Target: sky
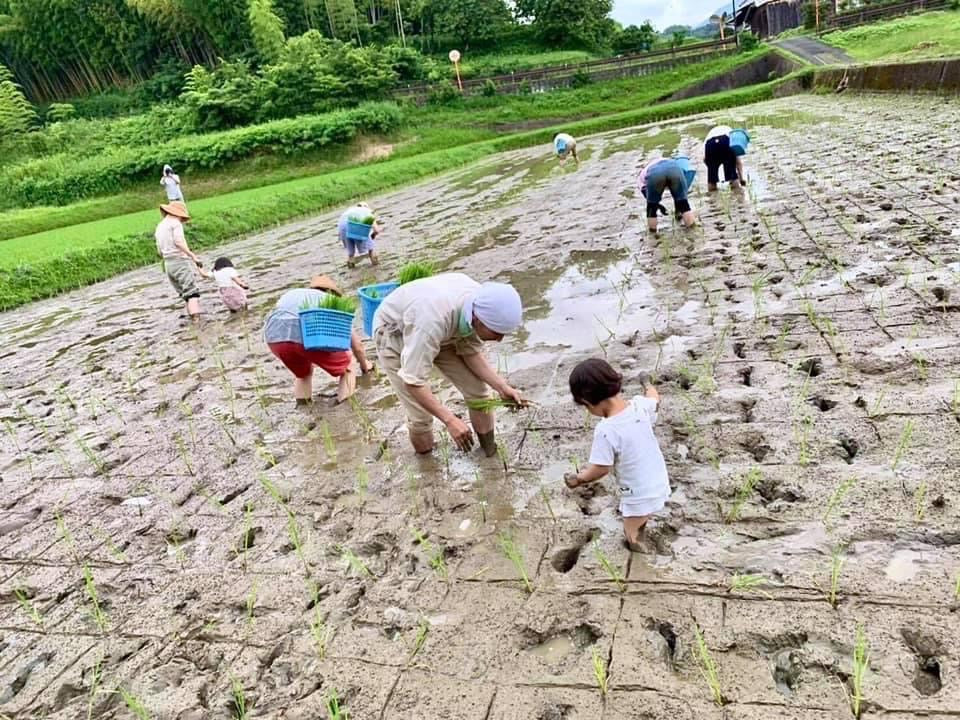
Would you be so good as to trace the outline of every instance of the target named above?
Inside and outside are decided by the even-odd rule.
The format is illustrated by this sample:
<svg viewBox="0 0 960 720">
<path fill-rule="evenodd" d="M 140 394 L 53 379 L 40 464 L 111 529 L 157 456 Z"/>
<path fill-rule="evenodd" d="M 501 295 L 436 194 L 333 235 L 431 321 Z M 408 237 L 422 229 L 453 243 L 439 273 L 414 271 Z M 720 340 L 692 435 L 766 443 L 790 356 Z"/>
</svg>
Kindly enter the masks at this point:
<svg viewBox="0 0 960 720">
<path fill-rule="evenodd" d="M 677 24 L 697 26 L 707 19 L 722 5 L 724 0 L 614 0 L 614 9 L 611 16 L 626 26 L 632 24 L 639 25 L 648 18 L 659 31 L 671 25 Z"/>
</svg>

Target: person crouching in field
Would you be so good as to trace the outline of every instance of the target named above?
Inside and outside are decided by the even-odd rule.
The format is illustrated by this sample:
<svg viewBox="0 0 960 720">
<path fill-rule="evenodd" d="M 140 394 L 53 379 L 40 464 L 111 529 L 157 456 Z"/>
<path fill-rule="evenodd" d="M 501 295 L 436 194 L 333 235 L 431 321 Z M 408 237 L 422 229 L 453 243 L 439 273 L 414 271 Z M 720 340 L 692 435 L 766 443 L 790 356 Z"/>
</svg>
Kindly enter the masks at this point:
<svg viewBox="0 0 960 720">
<path fill-rule="evenodd" d="M 182 225 L 190 220 L 190 216 L 182 202 L 172 202 L 160 207 L 162 218 L 155 231 L 156 248 L 163 261 L 163 268 L 171 284 L 186 304 L 188 315 L 193 322 L 198 322 L 200 310 L 199 300 L 200 292 L 197 281 L 197 274 L 209 279 L 210 274 L 203 270 L 199 257 L 189 249 Z"/>
<path fill-rule="evenodd" d="M 347 252 L 347 266 L 353 268 L 357 258 L 365 254 L 368 256 L 372 265 L 378 265 L 374 241 L 382 231 L 382 229 L 369 205 L 363 201 L 347 210 L 340 216 L 338 223 L 338 236 Z"/>
<path fill-rule="evenodd" d="M 214 261 L 212 276 L 217 285 L 221 300 L 231 313 L 247 309 L 247 292 L 249 286 L 238 273 L 230 259 L 226 257 L 220 257 Z"/>
<path fill-rule="evenodd" d="M 737 156 L 731 145 L 730 133 L 734 130 L 730 127 L 721 125 L 713 128 L 706 137 L 704 148 L 704 160 L 708 173 L 708 192 L 716 191 L 719 181 L 719 171 L 722 165 L 724 172 L 724 180 L 734 187 L 746 186 L 742 157 Z"/>
<path fill-rule="evenodd" d="M 641 194 L 646 200 L 646 213 L 648 228 L 651 232 L 656 232 L 658 227 L 657 211 L 667 214 L 661 203 L 664 192 L 669 190 L 674 201 L 676 215 L 680 217 L 685 227 L 691 227 L 697 222 L 687 197 L 687 182 L 681 165 L 673 158 L 660 158 L 650 162 L 642 168 L 639 178 L 639 187 Z"/>
<path fill-rule="evenodd" d="M 353 395 L 356 388 L 356 375 L 352 368 L 351 351 L 337 351 L 309 350 L 304 348 L 298 310 L 305 305 L 317 305 L 328 292 L 341 297 L 341 291 L 332 279 L 324 275 L 312 277 L 309 288 L 292 289 L 281 295 L 275 308 L 266 319 L 264 330 L 264 338 L 270 350 L 294 376 L 294 395 L 297 405 L 307 405 L 312 403 L 312 383 L 313 367 L 318 366 L 333 377 L 338 378 L 337 402 L 341 403 Z M 372 369 L 364 350 L 362 341 L 357 332 L 353 330 L 351 338 L 351 350 L 364 374 Z"/>
<path fill-rule="evenodd" d="M 600 480 L 612 470 L 619 486 L 620 506 L 626 542 L 632 551 L 641 551 L 640 542 L 645 526 L 652 515 L 662 510 L 671 493 L 665 462 L 653 430 L 659 398 L 656 388 L 644 385 L 644 395 L 635 397 L 628 402 L 622 395 L 622 376 L 604 360 L 593 358 L 580 363 L 570 372 L 569 385 L 574 401 L 588 410 L 590 414 L 602 418 L 596 427 L 588 465 L 576 472 L 565 474 L 565 483 L 571 489 Z"/>
<path fill-rule="evenodd" d="M 567 133 L 559 133 L 554 139 L 553 143 L 555 152 L 560 160 L 560 164 L 564 165 L 568 157 L 572 156 L 578 167 L 580 163 L 577 153 L 577 144 L 575 139 Z"/>
</svg>

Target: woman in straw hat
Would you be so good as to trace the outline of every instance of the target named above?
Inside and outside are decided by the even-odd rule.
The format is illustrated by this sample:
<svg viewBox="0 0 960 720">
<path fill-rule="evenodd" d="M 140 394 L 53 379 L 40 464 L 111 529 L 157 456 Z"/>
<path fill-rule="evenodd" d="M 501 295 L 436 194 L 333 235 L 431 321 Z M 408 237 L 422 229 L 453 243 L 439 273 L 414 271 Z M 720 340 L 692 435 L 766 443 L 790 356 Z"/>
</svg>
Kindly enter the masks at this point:
<svg viewBox="0 0 960 720">
<path fill-rule="evenodd" d="M 162 218 L 155 231 L 156 244 L 158 252 L 162 258 L 164 269 L 172 285 L 186 304 L 188 314 L 194 322 L 199 320 L 200 307 L 199 302 L 200 292 L 196 277 L 198 272 L 204 277 L 209 277 L 209 273 L 202 269 L 200 259 L 188 246 L 182 225 L 191 219 L 183 202 L 171 202 L 160 206 Z"/>
<path fill-rule="evenodd" d="M 328 292 L 341 297 L 341 291 L 332 279 L 324 275 L 318 275 L 311 279 L 309 288 L 290 289 L 280 297 L 275 308 L 267 318 L 264 328 L 264 337 L 271 351 L 294 375 L 294 395 L 297 405 L 306 405 L 312 402 L 312 382 L 313 366 L 318 366 L 332 376 L 338 378 L 337 402 L 341 403 L 353 395 L 356 388 L 356 375 L 353 370 L 351 352 L 345 351 L 332 351 L 306 350 L 303 345 L 298 310 L 305 305 L 315 306 Z M 373 369 L 367 359 L 360 336 L 354 330 L 351 340 L 352 354 L 356 359 L 363 374 Z"/>
</svg>

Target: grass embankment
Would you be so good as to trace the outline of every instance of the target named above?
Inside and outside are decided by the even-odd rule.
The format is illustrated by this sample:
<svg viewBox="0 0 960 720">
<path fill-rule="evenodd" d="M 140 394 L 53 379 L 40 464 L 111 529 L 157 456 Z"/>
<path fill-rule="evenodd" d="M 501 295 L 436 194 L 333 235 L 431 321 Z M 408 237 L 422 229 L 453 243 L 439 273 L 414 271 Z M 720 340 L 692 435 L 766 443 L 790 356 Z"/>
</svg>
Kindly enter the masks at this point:
<svg viewBox="0 0 960 720">
<path fill-rule="evenodd" d="M 938 11 L 915 15 L 907 16 L 823 35 L 821 40 L 844 50 L 855 59 L 866 62 L 882 60 L 915 60 L 960 55 L 960 11 Z"/>
<path fill-rule="evenodd" d="M 324 208 L 460 166 L 501 151 L 548 143 L 558 128 L 550 127 L 431 151 L 265 187 L 235 192 L 190 202 L 191 212 L 196 219 L 190 226 L 189 240 L 196 249 L 207 249 L 230 238 L 317 211 Z M 0 269 L 0 309 L 6 309 L 106 278 L 128 269 L 156 262 L 152 232 L 158 217 L 154 209 L 4 241 Z M 562 128 L 576 135 L 584 135 L 760 101 L 772 97 L 777 81 L 747 88 L 588 119 L 565 122 Z M 554 110 L 554 100 L 539 110 L 548 114 Z M 656 95 L 671 90 L 657 82 Z M 450 119 L 448 110 L 438 114 Z M 465 118 L 462 110 L 459 116 L 461 124 Z M 590 90 L 601 91 L 602 85 Z"/>
</svg>

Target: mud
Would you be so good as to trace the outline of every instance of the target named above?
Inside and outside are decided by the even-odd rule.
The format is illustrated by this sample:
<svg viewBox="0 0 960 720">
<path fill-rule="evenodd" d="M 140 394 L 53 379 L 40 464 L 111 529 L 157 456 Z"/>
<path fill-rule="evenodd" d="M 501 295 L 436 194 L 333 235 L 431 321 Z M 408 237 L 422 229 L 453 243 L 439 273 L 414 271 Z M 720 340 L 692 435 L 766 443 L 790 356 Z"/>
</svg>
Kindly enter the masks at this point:
<svg viewBox="0 0 960 720">
<path fill-rule="evenodd" d="M 584 165 L 560 169 L 544 149 L 513 153 L 374 201 L 384 211 L 383 266 L 345 271 L 331 213 L 224 247 L 255 289 L 249 315 L 229 317 L 209 286 L 202 300 L 207 320 L 199 334 L 187 326 L 159 268 L 146 269 L 1 316 L 0 567 L 0 715 L 19 718 L 135 718 L 119 688 L 156 718 L 297 718 L 324 718 L 332 691 L 353 718 L 563 719 L 584 718 L 850 718 L 855 629 L 860 623 L 869 642 L 863 718 L 951 717 L 959 708 L 957 596 L 960 421 L 957 211 L 960 196 L 957 103 L 947 99 L 843 96 L 791 98 L 679 123 L 584 139 Z M 319 402 L 307 411 L 292 408 L 290 379 L 259 339 L 262 320 L 280 293 L 322 270 L 349 287 L 392 276 L 405 259 L 426 257 L 448 268 L 516 283 L 528 306 L 524 331 L 491 352 L 492 360 L 538 404 L 531 412 L 499 417 L 506 462 L 441 449 L 431 458 L 413 458 L 403 440 L 402 417 L 383 377 L 365 380 L 355 406 L 332 406 L 333 383 L 318 382 Z M 571 494 L 561 476 L 588 453 L 593 424 L 567 397 L 566 375 L 578 359 L 604 354 L 625 373 L 628 394 L 640 392 L 640 374 L 651 374 L 663 394 L 658 432 L 674 487 L 669 508 L 648 530 L 646 552 L 630 554 L 623 546 L 611 487 Z M 748 190 L 706 196 L 702 166 L 692 200 L 704 223 L 694 232 L 668 228 L 654 239 L 643 231 L 644 208 L 632 197 L 638 163 L 647 153 L 679 149 L 697 159 L 705 126 L 753 118 Z M 698 628 L 717 667 L 724 707 L 715 706 L 701 672 Z M 501 549 L 504 535 L 513 540 L 532 593 Z M 609 693 L 598 692 L 593 659 L 608 667 Z M 602 556 L 624 577 L 622 590 L 603 567 Z M 735 585 L 735 575 L 762 577 L 760 585 Z M 440 396 L 461 408 L 449 387 Z"/>
</svg>

